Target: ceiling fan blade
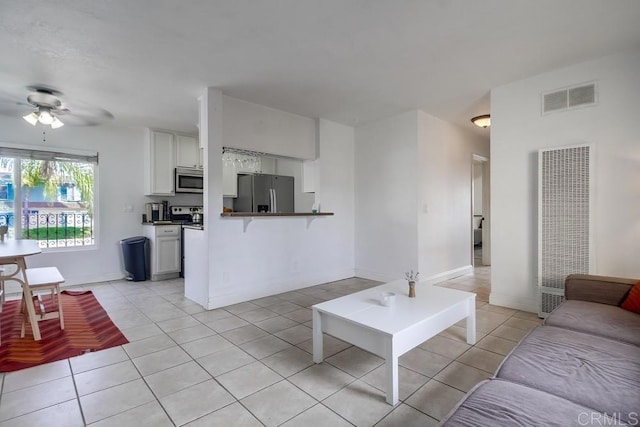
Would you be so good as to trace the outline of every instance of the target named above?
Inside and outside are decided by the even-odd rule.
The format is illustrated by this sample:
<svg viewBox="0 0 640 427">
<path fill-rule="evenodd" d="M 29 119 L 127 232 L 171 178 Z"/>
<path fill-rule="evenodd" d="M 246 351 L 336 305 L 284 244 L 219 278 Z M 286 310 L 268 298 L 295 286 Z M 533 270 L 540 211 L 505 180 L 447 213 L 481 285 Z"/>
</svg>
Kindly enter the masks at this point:
<svg viewBox="0 0 640 427">
<path fill-rule="evenodd" d="M 21 117 L 37 110 L 34 107 L 28 104 L 20 102 L 15 102 L 0 100 L 0 114 L 13 117 Z"/>
<path fill-rule="evenodd" d="M 66 113 L 60 114 L 61 120 L 66 124 L 73 126 L 97 126 L 112 120 L 115 116 L 106 110 L 98 108 L 92 108 L 90 109 L 85 109 L 79 110 L 68 109 Z M 57 110 L 53 112 L 57 115 Z"/>
</svg>

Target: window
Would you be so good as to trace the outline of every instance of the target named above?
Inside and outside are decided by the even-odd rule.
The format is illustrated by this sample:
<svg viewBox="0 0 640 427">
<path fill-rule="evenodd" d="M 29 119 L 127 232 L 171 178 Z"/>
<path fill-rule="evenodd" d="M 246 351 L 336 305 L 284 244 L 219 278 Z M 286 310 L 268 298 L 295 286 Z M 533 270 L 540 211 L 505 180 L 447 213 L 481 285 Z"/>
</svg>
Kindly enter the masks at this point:
<svg viewBox="0 0 640 427">
<path fill-rule="evenodd" d="M 94 178 L 98 157 L 14 148 L 0 147 L 0 225 L 9 225 L 9 238 L 17 238 L 37 240 L 41 248 L 61 248 L 94 246 L 96 223 L 94 213 Z"/>
</svg>

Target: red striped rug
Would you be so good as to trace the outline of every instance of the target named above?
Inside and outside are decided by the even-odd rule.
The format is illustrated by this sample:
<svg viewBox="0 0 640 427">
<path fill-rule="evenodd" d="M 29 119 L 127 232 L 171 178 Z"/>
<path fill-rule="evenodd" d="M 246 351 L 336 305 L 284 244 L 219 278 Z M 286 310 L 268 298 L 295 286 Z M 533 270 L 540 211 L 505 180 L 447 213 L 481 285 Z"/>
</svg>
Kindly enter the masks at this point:
<svg viewBox="0 0 640 427">
<path fill-rule="evenodd" d="M 52 319 L 39 322 L 42 339 L 34 342 L 29 323 L 24 338 L 20 338 L 21 323 L 20 300 L 7 301 L 3 306 L 0 321 L 1 334 L 0 359 L 0 372 L 14 371 L 83 354 L 87 352 L 100 350 L 128 343 L 128 341 L 111 320 L 91 291 L 61 291 L 65 329 L 61 331 L 59 319 Z M 49 303 L 45 297 L 46 305 Z"/>
</svg>

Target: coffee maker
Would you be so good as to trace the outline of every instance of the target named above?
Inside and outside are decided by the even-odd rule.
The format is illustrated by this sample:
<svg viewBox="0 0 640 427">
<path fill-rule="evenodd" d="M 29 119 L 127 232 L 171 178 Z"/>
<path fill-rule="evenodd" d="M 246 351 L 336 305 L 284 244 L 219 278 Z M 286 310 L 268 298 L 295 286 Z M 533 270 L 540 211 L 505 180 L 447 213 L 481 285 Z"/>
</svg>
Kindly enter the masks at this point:
<svg viewBox="0 0 640 427">
<path fill-rule="evenodd" d="M 154 202 L 146 203 L 145 211 L 146 215 L 146 222 L 163 221 L 169 219 L 169 212 L 168 201 L 163 201 L 160 203 Z"/>
</svg>

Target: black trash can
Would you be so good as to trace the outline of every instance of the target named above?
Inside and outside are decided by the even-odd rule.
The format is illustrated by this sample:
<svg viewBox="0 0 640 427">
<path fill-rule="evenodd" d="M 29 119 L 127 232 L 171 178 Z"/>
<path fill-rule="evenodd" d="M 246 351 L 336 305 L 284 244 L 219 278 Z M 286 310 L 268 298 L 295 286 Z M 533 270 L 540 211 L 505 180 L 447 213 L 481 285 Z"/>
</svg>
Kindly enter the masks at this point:
<svg viewBox="0 0 640 427">
<path fill-rule="evenodd" d="M 125 269 L 128 274 L 126 278 L 127 280 L 136 281 L 146 281 L 146 262 L 145 247 L 147 238 L 143 236 L 138 236 L 121 240 Z"/>
</svg>

